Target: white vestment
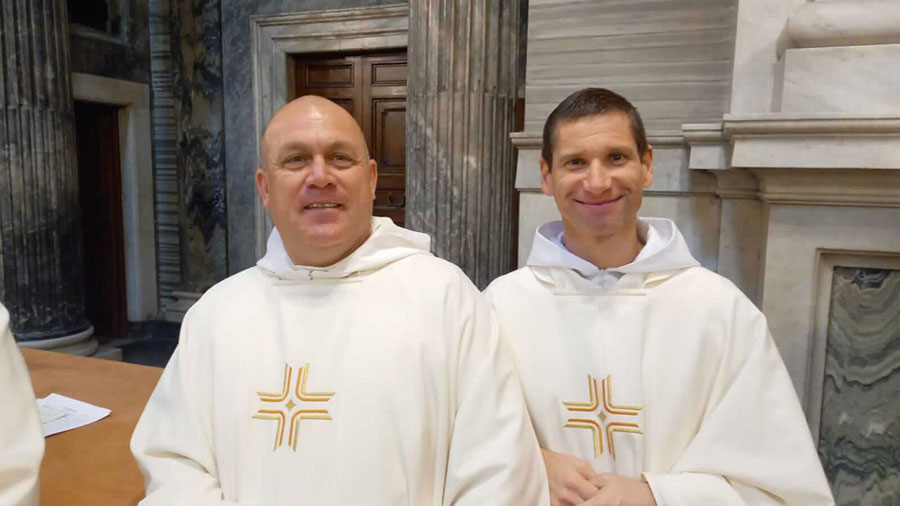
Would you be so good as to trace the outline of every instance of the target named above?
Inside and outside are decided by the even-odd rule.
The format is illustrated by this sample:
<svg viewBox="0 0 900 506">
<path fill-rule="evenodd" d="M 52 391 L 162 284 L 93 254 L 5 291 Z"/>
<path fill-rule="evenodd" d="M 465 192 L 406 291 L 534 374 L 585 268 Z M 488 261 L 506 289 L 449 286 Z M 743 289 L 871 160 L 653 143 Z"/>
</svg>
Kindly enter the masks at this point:
<svg viewBox="0 0 900 506">
<path fill-rule="evenodd" d="M 670 220 L 648 218 L 640 223 L 647 244 L 634 263 L 599 274 L 599 269 L 580 259 L 582 266 L 557 238 L 562 227 L 559 221 L 541 226 L 526 266 L 493 282 L 486 292 L 495 309 L 503 337 L 510 344 L 541 447 L 588 460 L 596 471 L 646 478 L 659 505 L 834 504 L 794 389 L 760 311 L 728 280 L 699 266 L 690 254 L 681 234 Z M 619 278 L 608 283 L 609 273 Z"/>
<path fill-rule="evenodd" d="M 375 217 L 371 237 L 348 257 L 327 269 L 293 266 L 277 233 L 270 236 L 267 254 L 257 265 L 213 286 L 190 310 L 183 321 L 179 344 L 138 424 L 131 446 L 148 485 L 144 505 L 204 504 L 425 505 L 480 505 L 547 504 L 549 500 L 541 457 L 508 349 L 501 347 L 498 327 L 486 300 L 458 268 L 429 254 L 429 237 L 397 227 L 387 219 Z"/>
<path fill-rule="evenodd" d="M 44 441 L 34 394 L 27 369 L 9 327 L 9 312 L 0 304 L 0 505 L 30 506 L 38 504 L 38 475 L 44 449 Z"/>
</svg>

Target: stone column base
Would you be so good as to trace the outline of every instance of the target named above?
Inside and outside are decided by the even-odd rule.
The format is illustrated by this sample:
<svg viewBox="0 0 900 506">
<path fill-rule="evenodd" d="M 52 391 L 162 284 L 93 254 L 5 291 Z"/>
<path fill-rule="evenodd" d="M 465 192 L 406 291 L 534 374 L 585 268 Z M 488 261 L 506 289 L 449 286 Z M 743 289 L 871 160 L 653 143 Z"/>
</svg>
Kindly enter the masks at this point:
<svg viewBox="0 0 900 506">
<path fill-rule="evenodd" d="M 86 329 L 79 332 L 50 339 L 23 341 L 17 342 L 20 347 L 53 351 L 82 356 L 90 356 L 96 351 L 99 345 L 97 341 L 92 337 L 94 332 L 93 326 L 90 326 Z"/>
</svg>

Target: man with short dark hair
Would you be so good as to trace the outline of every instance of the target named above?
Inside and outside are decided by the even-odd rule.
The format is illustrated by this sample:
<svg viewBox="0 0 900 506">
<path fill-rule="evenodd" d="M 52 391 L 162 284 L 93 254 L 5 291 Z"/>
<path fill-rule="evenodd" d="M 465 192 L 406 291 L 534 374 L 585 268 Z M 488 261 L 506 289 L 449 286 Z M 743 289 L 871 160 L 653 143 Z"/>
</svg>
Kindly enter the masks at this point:
<svg viewBox="0 0 900 506">
<path fill-rule="evenodd" d="M 321 97 L 306 96 L 287 104 L 273 116 L 262 139 L 263 167 L 256 172 L 257 189 L 276 226 L 268 240 L 266 255 L 256 265 L 212 287 L 185 315 L 178 346 L 136 428 L 131 447 L 148 484 L 145 505 L 255 504 L 275 505 L 535 505 L 547 503 L 547 490 L 538 447 L 511 360 L 501 342 L 489 304 L 460 269 L 429 254 L 429 236 L 395 226 L 389 219 L 371 217 L 378 168 L 369 155 L 360 127 L 343 108 Z"/>
<path fill-rule="evenodd" d="M 638 217 L 643 190 L 653 182 L 653 155 L 637 110 L 624 98 L 606 89 L 584 89 L 568 97 L 550 114 L 545 127 L 541 164 L 542 190 L 553 197 L 563 220 L 540 226 L 525 268 L 495 280 L 486 291 L 495 308 L 504 338 L 510 342 L 547 469 L 553 505 L 651 505 L 834 504 L 793 387 L 760 312 L 731 282 L 699 266 L 671 220 Z"/>
</svg>

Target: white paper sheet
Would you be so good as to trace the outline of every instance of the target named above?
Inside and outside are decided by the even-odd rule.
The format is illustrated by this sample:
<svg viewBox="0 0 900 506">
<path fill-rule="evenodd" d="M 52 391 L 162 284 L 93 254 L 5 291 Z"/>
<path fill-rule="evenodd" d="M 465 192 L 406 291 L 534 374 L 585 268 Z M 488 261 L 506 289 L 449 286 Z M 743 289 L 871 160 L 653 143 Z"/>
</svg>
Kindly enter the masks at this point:
<svg viewBox="0 0 900 506">
<path fill-rule="evenodd" d="M 52 393 L 46 397 L 37 400 L 38 406 L 41 413 L 43 433 L 45 437 L 93 423 L 109 415 L 110 410 L 73 399 L 58 394 Z"/>
</svg>

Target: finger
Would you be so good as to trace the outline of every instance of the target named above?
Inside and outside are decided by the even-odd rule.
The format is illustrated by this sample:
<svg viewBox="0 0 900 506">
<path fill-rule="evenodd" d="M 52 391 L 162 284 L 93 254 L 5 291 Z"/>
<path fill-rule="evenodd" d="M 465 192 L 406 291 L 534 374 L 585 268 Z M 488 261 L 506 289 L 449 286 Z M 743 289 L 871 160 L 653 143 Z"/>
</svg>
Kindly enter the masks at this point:
<svg viewBox="0 0 900 506">
<path fill-rule="evenodd" d="M 606 499 L 602 493 L 599 493 L 591 498 L 581 503 L 579 503 L 575 506 L 602 506 L 606 504 Z"/>
<path fill-rule="evenodd" d="M 591 465 L 586 462 L 580 459 L 574 469 L 586 480 L 591 480 L 598 475 L 594 470 Z"/>
<path fill-rule="evenodd" d="M 600 489 L 589 481 L 581 478 L 577 478 L 569 482 L 569 487 L 572 492 L 578 496 L 574 502 L 575 504 L 590 499 L 598 493 Z"/>
<path fill-rule="evenodd" d="M 601 489 L 615 479 L 616 475 L 609 473 L 602 473 L 598 474 L 590 480 L 591 484 L 599 489 Z"/>
</svg>

